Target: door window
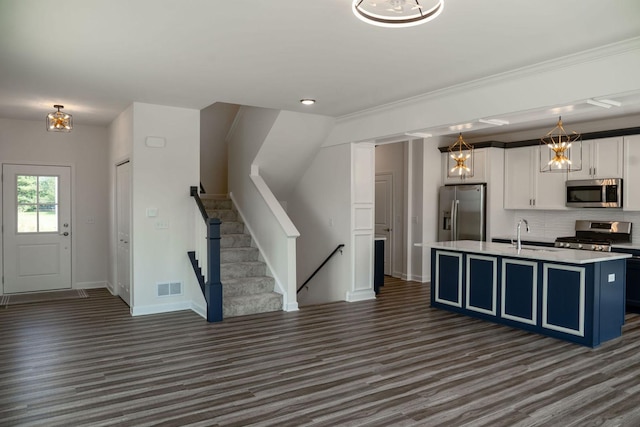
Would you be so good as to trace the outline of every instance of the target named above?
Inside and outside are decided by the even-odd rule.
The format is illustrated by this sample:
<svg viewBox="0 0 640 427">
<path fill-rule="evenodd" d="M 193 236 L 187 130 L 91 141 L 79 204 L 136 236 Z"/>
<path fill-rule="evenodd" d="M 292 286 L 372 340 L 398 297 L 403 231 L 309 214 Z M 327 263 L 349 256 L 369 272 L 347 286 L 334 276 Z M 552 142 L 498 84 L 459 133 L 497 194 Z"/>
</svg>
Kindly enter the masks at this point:
<svg viewBox="0 0 640 427">
<path fill-rule="evenodd" d="M 17 207 L 17 233 L 39 233 L 58 232 L 58 218 L 59 214 L 58 197 L 58 176 L 31 175 L 17 175 L 16 183 Z"/>
</svg>

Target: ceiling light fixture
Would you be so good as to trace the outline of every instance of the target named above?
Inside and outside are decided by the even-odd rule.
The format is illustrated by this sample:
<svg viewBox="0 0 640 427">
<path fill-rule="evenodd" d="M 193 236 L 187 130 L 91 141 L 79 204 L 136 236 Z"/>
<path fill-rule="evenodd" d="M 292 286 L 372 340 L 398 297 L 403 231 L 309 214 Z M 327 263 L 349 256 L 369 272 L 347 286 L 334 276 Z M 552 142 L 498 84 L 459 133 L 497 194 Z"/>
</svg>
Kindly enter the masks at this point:
<svg viewBox="0 0 640 427">
<path fill-rule="evenodd" d="M 574 131 L 569 135 L 565 130 L 560 116 L 557 125 L 541 139 L 540 152 L 540 172 L 567 172 L 578 171 L 582 169 L 582 156 L 581 135 Z"/>
<path fill-rule="evenodd" d="M 311 105 L 315 104 L 316 101 L 314 99 L 304 98 L 306 99 L 301 99 L 300 102 L 301 103 L 304 105 Z"/>
<path fill-rule="evenodd" d="M 450 157 L 448 171 L 448 177 L 459 177 L 463 179 L 467 177 L 472 177 L 474 172 L 473 166 L 474 160 L 473 150 L 474 150 L 473 146 L 468 144 L 464 141 L 461 132 L 456 142 L 448 148 L 449 156 Z"/>
<path fill-rule="evenodd" d="M 442 12 L 444 0 L 353 0 L 352 7 L 352 11 L 357 18 L 369 24 L 389 28 L 407 27 L 419 25 L 430 21 L 434 19 Z"/>
<path fill-rule="evenodd" d="M 72 115 L 59 110 L 65 107 L 62 105 L 55 105 L 52 107 L 57 108 L 57 111 L 52 112 L 46 115 L 46 127 L 47 131 L 58 132 L 70 132 L 73 127 L 73 122 Z"/>
</svg>

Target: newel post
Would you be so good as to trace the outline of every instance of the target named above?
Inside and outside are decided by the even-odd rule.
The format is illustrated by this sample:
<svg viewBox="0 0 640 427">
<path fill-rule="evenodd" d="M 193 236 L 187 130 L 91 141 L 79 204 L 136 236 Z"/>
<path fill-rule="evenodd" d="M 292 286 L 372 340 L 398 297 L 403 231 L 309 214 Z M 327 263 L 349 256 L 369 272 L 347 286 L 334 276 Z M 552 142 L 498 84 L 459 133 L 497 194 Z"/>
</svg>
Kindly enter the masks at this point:
<svg viewBox="0 0 640 427">
<path fill-rule="evenodd" d="M 221 221 L 217 218 L 207 218 L 207 243 L 208 247 L 207 256 L 207 263 L 208 279 L 205 285 L 205 298 L 208 303 L 207 310 L 207 322 L 218 322 L 223 320 L 222 297 L 222 285 L 220 279 L 221 274 L 220 267 L 220 227 Z"/>
</svg>

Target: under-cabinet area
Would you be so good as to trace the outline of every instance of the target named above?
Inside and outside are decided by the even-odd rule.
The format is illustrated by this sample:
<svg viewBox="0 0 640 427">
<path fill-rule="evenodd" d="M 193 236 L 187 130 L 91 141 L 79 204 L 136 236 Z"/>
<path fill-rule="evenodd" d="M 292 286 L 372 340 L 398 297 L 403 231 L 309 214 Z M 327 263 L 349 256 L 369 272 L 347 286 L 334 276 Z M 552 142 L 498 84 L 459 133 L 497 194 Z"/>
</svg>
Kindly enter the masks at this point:
<svg viewBox="0 0 640 427">
<path fill-rule="evenodd" d="M 620 336 L 625 314 L 625 259 L 631 255 L 616 253 L 595 253 L 584 251 L 544 249 L 523 249 L 518 252 L 511 245 L 470 241 L 434 243 L 431 250 L 432 277 L 431 284 L 431 303 L 432 307 L 456 312 L 592 347 Z"/>
</svg>

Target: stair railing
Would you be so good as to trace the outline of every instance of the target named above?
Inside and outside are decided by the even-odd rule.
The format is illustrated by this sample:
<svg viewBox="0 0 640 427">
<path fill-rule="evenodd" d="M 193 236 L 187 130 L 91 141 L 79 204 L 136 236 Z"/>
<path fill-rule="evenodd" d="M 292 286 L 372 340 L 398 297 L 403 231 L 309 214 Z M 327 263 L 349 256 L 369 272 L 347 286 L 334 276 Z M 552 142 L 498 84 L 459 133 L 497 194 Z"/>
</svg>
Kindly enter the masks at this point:
<svg viewBox="0 0 640 427">
<path fill-rule="evenodd" d="M 202 230 L 201 227 L 197 227 L 196 243 L 198 252 L 193 251 L 188 253 L 190 259 L 207 304 L 207 322 L 218 322 L 223 320 L 222 301 L 222 285 L 220 279 L 220 227 L 221 221 L 217 218 L 210 218 L 207 213 L 204 205 L 198 193 L 198 187 L 190 186 L 190 194 L 194 199 L 204 223 L 206 231 Z M 205 264 L 200 268 L 198 260 L 204 256 L 206 260 Z M 204 233 L 206 236 L 204 248 L 199 244 Z"/>
<path fill-rule="evenodd" d="M 328 256 L 322 263 L 310 276 L 297 290 L 298 294 L 302 289 L 306 287 L 307 285 L 311 280 L 322 268 L 339 250 L 342 255 L 342 248 L 346 245 L 342 244 L 339 244 Z"/>
</svg>

